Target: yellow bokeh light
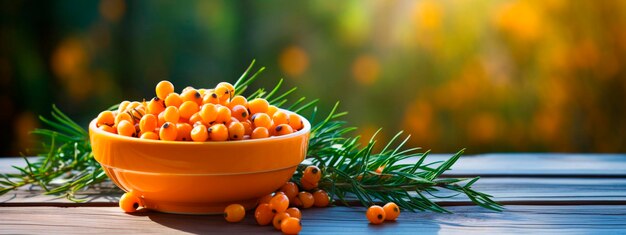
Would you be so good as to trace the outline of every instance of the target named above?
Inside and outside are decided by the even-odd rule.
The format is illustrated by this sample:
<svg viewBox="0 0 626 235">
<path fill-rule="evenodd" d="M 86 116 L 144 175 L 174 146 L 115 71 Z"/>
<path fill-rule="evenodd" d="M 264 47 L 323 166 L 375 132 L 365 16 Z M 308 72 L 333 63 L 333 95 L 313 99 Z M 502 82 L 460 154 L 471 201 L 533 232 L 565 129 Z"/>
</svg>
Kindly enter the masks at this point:
<svg viewBox="0 0 626 235">
<path fill-rule="evenodd" d="M 421 29 L 428 30 L 435 30 L 440 28 L 443 16 L 443 12 L 442 8 L 438 2 L 431 0 L 425 0 L 427 1 L 422 1 L 415 5 L 415 7 L 413 19 L 417 27 Z"/>
<path fill-rule="evenodd" d="M 279 57 L 279 65 L 283 72 L 287 75 L 292 78 L 301 76 L 309 67 L 309 58 L 306 52 L 302 48 L 295 46 L 289 46 L 282 51 Z"/>
<path fill-rule="evenodd" d="M 495 25 L 518 40 L 526 42 L 532 42 L 538 40 L 542 33 L 542 18 L 539 9 L 535 8 L 529 1 L 518 1 L 506 4 L 496 11 L 497 13 L 495 17 Z"/>
</svg>

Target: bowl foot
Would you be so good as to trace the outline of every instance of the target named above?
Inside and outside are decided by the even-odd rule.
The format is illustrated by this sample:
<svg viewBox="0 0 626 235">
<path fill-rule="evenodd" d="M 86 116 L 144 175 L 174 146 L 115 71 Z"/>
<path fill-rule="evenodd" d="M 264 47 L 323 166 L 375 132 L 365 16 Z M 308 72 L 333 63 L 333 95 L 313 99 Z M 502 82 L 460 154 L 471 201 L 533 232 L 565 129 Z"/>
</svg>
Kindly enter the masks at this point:
<svg viewBox="0 0 626 235">
<path fill-rule="evenodd" d="M 211 215 L 219 214 L 223 214 L 226 207 L 231 204 L 241 204 L 246 210 L 250 210 L 254 208 L 257 203 L 257 199 L 250 199 L 252 200 L 241 201 L 237 201 L 221 203 L 203 204 L 196 204 L 190 205 L 185 203 L 167 202 L 146 202 L 146 208 L 148 209 L 166 213 L 179 214 Z"/>
</svg>

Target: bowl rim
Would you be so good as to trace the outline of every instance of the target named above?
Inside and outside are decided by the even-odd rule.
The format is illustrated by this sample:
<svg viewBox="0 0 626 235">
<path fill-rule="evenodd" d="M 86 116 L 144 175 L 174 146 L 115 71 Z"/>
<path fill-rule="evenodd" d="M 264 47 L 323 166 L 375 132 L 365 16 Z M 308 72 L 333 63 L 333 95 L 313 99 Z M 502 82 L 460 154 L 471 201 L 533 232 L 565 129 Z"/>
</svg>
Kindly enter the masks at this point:
<svg viewBox="0 0 626 235">
<path fill-rule="evenodd" d="M 89 130 L 101 135 L 107 136 L 109 138 L 119 139 L 123 141 L 131 141 L 149 143 L 158 143 L 172 145 L 215 145 L 253 143 L 269 142 L 292 138 L 297 136 L 309 134 L 311 128 L 311 124 L 306 118 L 301 115 L 291 111 L 284 109 L 279 108 L 278 110 L 287 112 L 295 114 L 299 116 L 303 124 L 303 128 L 290 134 L 279 136 L 271 136 L 267 138 L 257 139 L 248 139 L 233 141 L 204 141 L 200 142 L 192 141 L 175 141 L 159 140 L 143 139 L 135 137 L 130 137 L 112 133 L 99 129 L 96 125 L 97 117 L 92 120 L 89 124 Z"/>
</svg>

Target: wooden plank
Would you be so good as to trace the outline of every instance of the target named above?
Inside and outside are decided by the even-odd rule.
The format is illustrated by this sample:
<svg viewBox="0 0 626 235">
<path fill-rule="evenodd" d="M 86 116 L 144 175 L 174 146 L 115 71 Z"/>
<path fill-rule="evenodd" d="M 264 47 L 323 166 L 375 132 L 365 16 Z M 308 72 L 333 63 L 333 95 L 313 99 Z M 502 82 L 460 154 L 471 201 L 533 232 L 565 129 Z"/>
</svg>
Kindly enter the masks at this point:
<svg viewBox="0 0 626 235">
<path fill-rule="evenodd" d="M 303 211 L 303 229 L 301 234 L 343 234 L 382 233 L 405 234 L 428 233 L 498 234 L 507 233 L 536 233 L 540 234 L 553 233 L 601 233 L 623 233 L 626 229 L 626 206 L 508 206 L 506 211 L 499 213 L 475 207 L 448 207 L 455 214 L 441 214 L 425 212 L 415 213 L 403 212 L 396 222 L 388 222 L 381 225 L 369 225 L 365 217 L 365 207 L 340 207 L 308 209 Z M 68 208 L 40 207 L 35 208 L 23 207 L 0 207 L 0 226 L 2 233 L 43 233 L 47 234 L 102 233 L 174 233 L 178 234 L 189 233 L 199 234 L 214 233 L 240 234 L 245 233 L 256 233 L 279 234 L 270 226 L 257 226 L 250 212 L 241 223 L 227 223 L 221 215 L 203 216 L 167 214 L 147 211 L 130 214 L 122 213 L 118 208 L 108 207 L 90 207 Z"/>
<path fill-rule="evenodd" d="M 500 178 L 483 178 L 473 186 L 476 190 L 493 195 L 496 201 L 506 204 L 519 204 L 523 202 L 529 204 L 548 204 L 552 202 L 567 202 L 606 203 L 621 203 L 626 204 L 626 179 L 618 178 Z M 48 195 L 43 195 L 41 190 L 30 190 L 23 188 L 0 196 L 0 206 L 80 206 L 64 198 Z M 103 205 L 113 205 L 119 200 L 120 192 L 112 183 L 100 184 L 98 189 L 90 189 L 81 193 L 81 198 L 86 200 L 89 205 L 84 206 Z M 433 199 L 444 205 L 461 205 L 472 204 L 463 194 L 455 197 L 443 199 Z M 453 192 L 441 192 L 438 196 L 449 196 Z M 356 198 L 352 199 L 356 203 Z"/>
</svg>

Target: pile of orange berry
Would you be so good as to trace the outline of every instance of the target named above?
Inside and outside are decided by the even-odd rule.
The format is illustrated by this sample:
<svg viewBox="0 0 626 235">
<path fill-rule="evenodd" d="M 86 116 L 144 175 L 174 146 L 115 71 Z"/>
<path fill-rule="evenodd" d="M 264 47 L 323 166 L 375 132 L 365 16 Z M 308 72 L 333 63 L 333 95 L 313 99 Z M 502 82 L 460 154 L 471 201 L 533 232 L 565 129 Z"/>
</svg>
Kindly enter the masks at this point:
<svg viewBox="0 0 626 235">
<path fill-rule="evenodd" d="M 279 109 L 261 97 L 249 101 L 241 95 L 236 95 L 234 86 L 226 82 L 221 82 L 213 89 L 196 89 L 188 86 L 179 93 L 174 92 L 174 85 L 168 81 L 160 81 L 156 87 L 156 96 L 149 101 L 135 102 L 124 101 L 120 103 L 118 109 L 114 111 L 103 111 L 97 116 L 96 124 L 99 129 L 124 136 L 155 140 L 180 141 L 221 141 L 265 138 L 290 134 L 303 128 L 303 122 L 297 114 Z"/>
<path fill-rule="evenodd" d="M 255 218 L 258 224 L 262 226 L 272 224 L 276 229 L 281 231 L 285 234 L 295 234 L 299 233 L 302 227 L 301 222 L 301 211 L 297 207 L 304 209 L 312 207 L 325 207 L 329 205 L 330 199 L 328 195 L 324 190 L 316 189 L 318 182 L 321 178 L 321 172 L 319 168 L 315 166 L 308 166 L 305 170 L 301 182 L 308 182 L 316 187 L 300 191 L 296 183 L 290 182 L 285 183 L 277 192 L 266 195 L 259 199 L 258 205 L 255 210 Z M 240 222 L 245 216 L 245 208 L 237 203 L 229 206 L 225 210 L 224 215 L 227 221 L 232 222 Z"/>
</svg>

